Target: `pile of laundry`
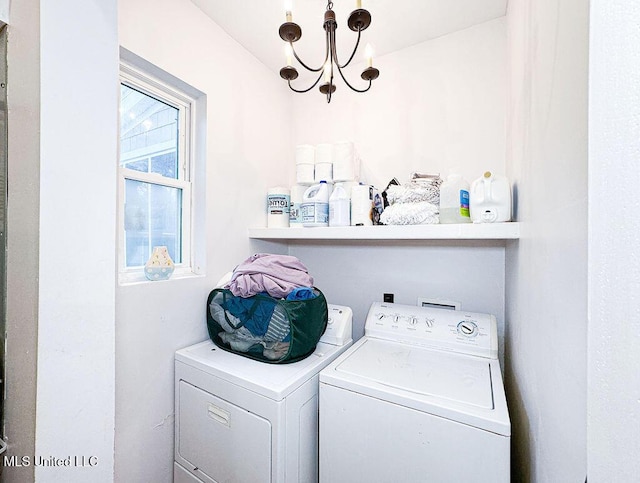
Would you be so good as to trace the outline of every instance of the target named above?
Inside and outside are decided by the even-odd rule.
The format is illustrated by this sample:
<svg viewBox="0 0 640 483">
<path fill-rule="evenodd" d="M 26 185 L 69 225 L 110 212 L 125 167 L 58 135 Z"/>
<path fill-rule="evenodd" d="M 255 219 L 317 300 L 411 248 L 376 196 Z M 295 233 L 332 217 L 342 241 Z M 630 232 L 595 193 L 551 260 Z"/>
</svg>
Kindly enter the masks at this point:
<svg viewBox="0 0 640 483">
<path fill-rule="evenodd" d="M 401 225 L 434 224 L 439 223 L 439 211 L 440 187 L 442 180 L 439 175 L 429 175 L 414 173 L 411 180 L 404 185 L 396 184 L 390 184 L 385 191 L 385 198 L 389 204 L 384 210 L 380 217 L 380 223 L 387 225 Z"/>
<path fill-rule="evenodd" d="M 219 333 L 219 338 L 237 352 L 255 351 L 257 347 L 262 347 L 262 355 L 271 360 L 278 360 L 288 353 L 291 339 L 289 320 L 282 307 L 277 303 L 277 299 L 296 300 L 307 300 L 318 296 L 313 288 L 313 280 L 306 267 L 299 259 L 293 256 L 259 253 L 250 257 L 235 268 L 229 281 L 225 286 L 235 297 L 212 300 L 209 306 L 210 313 L 214 320 L 225 330 Z M 271 297 L 261 297 L 258 303 L 252 297 L 259 294 L 266 294 Z"/>
</svg>

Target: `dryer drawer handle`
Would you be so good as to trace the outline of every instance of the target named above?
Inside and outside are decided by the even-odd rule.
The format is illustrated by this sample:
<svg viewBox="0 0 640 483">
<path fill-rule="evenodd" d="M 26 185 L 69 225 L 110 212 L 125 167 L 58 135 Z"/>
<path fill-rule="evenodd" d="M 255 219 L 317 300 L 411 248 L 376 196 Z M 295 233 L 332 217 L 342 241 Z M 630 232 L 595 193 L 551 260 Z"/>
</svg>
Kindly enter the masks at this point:
<svg viewBox="0 0 640 483">
<path fill-rule="evenodd" d="M 230 426 L 230 413 L 219 407 L 209 403 L 208 408 L 208 416 L 218 422 L 228 427 Z"/>
</svg>

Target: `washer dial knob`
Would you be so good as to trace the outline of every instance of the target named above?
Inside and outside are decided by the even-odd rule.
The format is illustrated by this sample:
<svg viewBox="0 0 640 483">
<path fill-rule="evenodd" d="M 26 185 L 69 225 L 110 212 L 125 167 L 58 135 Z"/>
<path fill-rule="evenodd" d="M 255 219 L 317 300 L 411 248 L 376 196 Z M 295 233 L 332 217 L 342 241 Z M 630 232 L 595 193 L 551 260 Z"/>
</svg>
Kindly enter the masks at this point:
<svg viewBox="0 0 640 483">
<path fill-rule="evenodd" d="M 462 321 L 458 323 L 457 329 L 459 334 L 465 337 L 469 338 L 474 337 L 478 335 L 478 327 L 475 322 L 469 321 Z"/>
</svg>

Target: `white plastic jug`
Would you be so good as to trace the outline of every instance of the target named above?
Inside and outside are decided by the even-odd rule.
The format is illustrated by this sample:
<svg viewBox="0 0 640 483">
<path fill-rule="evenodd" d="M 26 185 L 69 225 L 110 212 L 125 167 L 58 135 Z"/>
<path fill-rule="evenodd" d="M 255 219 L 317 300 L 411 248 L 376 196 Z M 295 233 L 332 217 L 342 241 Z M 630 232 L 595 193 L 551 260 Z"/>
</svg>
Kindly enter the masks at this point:
<svg viewBox="0 0 640 483">
<path fill-rule="evenodd" d="M 493 175 L 489 170 L 484 175 L 473 182 L 471 186 L 470 197 L 470 210 L 471 220 L 475 223 L 482 223 L 505 222 L 510 221 L 511 217 L 511 194 L 510 183 L 506 177 Z"/>
<path fill-rule="evenodd" d="M 309 187 L 305 192 L 303 196 L 303 201 L 301 205 L 301 212 L 302 222 L 304 227 L 309 227 L 328 226 L 329 222 L 329 206 L 330 188 L 326 181 L 322 180 L 319 184 Z"/>
<path fill-rule="evenodd" d="M 457 174 L 450 174 L 440 187 L 439 223 L 443 224 L 460 223 L 467 223 L 471 222 L 469 204 L 469 183 L 461 176 Z"/>
<path fill-rule="evenodd" d="M 309 188 L 307 186 L 296 184 L 291 187 L 290 198 L 290 209 L 289 226 L 293 228 L 303 228 L 302 220 L 301 207 L 303 200 L 304 192 Z"/>
<path fill-rule="evenodd" d="M 350 226 L 350 198 L 341 183 L 337 183 L 334 188 L 329 200 L 329 226 Z"/>
</svg>

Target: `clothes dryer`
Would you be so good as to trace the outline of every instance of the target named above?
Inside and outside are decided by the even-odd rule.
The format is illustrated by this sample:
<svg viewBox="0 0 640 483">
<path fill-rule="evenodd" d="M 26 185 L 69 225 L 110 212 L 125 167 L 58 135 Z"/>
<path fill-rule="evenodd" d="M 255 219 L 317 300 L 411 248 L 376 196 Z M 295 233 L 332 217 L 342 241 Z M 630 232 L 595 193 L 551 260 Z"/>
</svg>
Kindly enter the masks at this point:
<svg viewBox="0 0 640 483">
<path fill-rule="evenodd" d="M 497 353 L 496 319 L 489 315 L 386 303 L 373 303 L 365 323 L 365 336 L 320 373 L 320 483 L 358 482 L 395 483 L 449 482 L 508 483 L 510 470 L 510 423 Z"/>
<path fill-rule="evenodd" d="M 233 483 L 271 482 L 276 483 L 314 482 L 318 480 L 318 373 L 352 344 L 352 310 L 345 306 L 328 305 L 328 321 L 327 328 L 313 354 L 301 361 L 289 364 L 269 364 L 249 359 L 218 348 L 209 340 L 178 351 L 175 357 L 175 448 L 174 479 L 176 483 L 196 482 Z"/>
</svg>

